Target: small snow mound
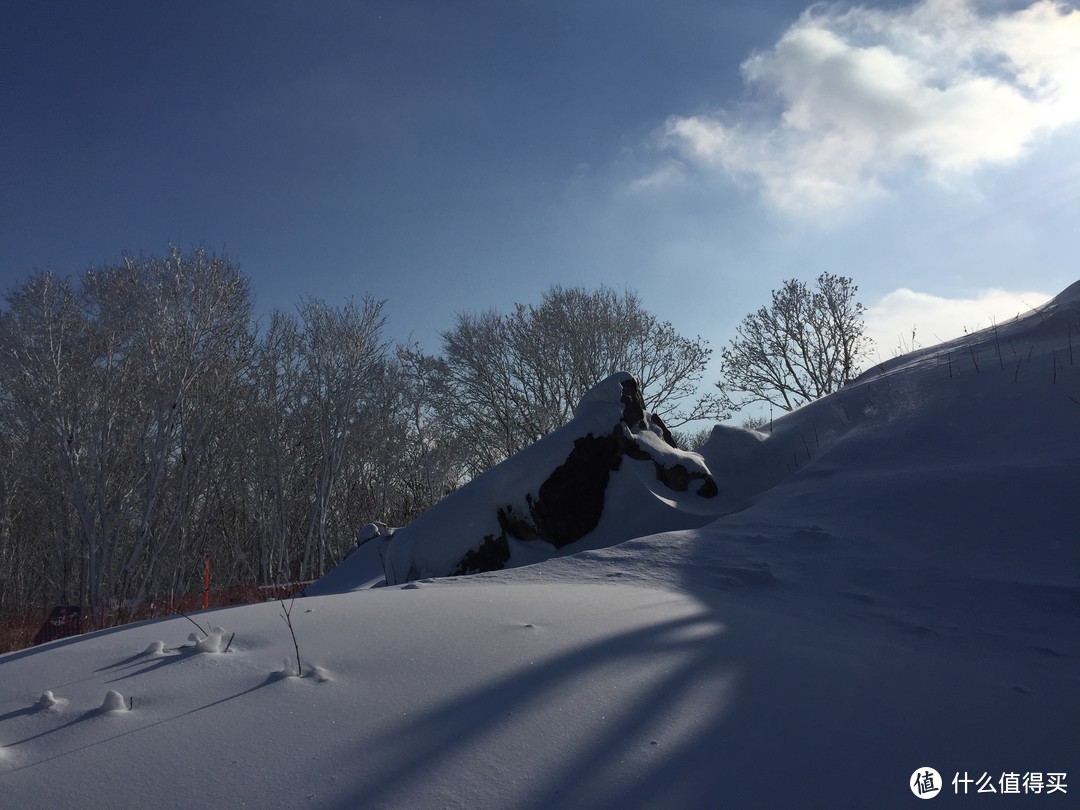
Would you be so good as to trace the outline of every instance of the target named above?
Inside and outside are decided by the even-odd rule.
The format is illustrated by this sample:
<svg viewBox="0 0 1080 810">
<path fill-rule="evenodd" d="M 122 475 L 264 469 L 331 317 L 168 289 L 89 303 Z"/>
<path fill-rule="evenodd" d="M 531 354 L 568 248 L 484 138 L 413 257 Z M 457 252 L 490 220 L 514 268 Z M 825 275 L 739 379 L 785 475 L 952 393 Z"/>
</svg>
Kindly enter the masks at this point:
<svg viewBox="0 0 1080 810">
<path fill-rule="evenodd" d="M 154 655 L 161 654 L 164 650 L 164 642 L 160 641 L 155 641 L 148 645 L 144 651 L 144 655 Z"/>
<path fill-rule="evenodd" d="M 196 643 L 196 644 L 200 642 L 200 638 L 195 632 L 191 632 L 186 639 L 190 642 Z"/>
<path fill-rule="evenodd" d="M 106 694 L 99 711 L 107 713 L 128 711 L 128 707 L 122 694 L 114 690 L 109 690 Z"/>
<path fill-rule="evenodd" d="M 332 680 L 326 669 L 320 666 L 312 666 L 309 671 L 311 677 L 313 677 L 318 683 L 326 683 Z"/>
<path fill-rule="evenodd" d="M 283 658 L 283 668 L 276 673 L 278 677 L 283 679 L 290 678 L 294 678 L 299 676 L 297 662 L 289 657 Z"/>
<path fill-rule="evenodd" d="M 36 704 L 37 708 L 46 709 L 51 708 L 58 705 L 59 701 L 54 696 L 51 690 L 46 690 L 40 696 Z"/>
<path fill-rule="evenodd" d="M 377 537 L 391 537 L 395 531 L 380 521 L 375 521 L 364 525 L 358 530 L 356 536 L 356 545 L 359 546 Z"/>
<path fill-rule="evenodd" d="M 225 632 L 223 629 L 215 628 L 214 632 L 205 638 L 196 642 L 195 648 L 197 653 L 217 653 L 222 651 Z"/>
</svg>

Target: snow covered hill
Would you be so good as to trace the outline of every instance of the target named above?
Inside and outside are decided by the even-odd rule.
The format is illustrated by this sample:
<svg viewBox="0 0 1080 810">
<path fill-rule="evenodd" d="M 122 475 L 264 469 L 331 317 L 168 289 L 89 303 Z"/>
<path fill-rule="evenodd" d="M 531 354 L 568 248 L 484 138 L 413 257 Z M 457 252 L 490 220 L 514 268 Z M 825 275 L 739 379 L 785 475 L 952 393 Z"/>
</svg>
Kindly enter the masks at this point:
<svg viewBox="0 0 1080 810">
<path fill-rule="evenodd" d="M 935 794 L 947 804 L 1073 807 L 1080 785 L 1080 283 L 1035 312 L 1008 324 L 883 363 L 841 392 L 777 420 L 768 435 L 719 426 L 704 449 L 701 462 L 717 485 L 716 508 L 639 485 L 654 478 L 614 476 L 586 550 L 503 571 L 360 590 L 380 577 L 359 577 L 392 543 L 376 537 L 327 578 L 324 595 L 297 600 L 292 614 L 304 677 L 293 677 L 293 642 L 276 603 L 196 614 L 210 637 L 187 641 L 192 624 L 177 618 L 106 631 L 0 657 L 0 796 L 5 807 L 901 807 L 915 803 L 914 776 L 936 768 Z M 409 555 L 452 525 L 412 525 Z M 467 521 L 477 489 L 439 509 Z M 634 503 L 673 521 L 635 520 Z"/>
</svg>

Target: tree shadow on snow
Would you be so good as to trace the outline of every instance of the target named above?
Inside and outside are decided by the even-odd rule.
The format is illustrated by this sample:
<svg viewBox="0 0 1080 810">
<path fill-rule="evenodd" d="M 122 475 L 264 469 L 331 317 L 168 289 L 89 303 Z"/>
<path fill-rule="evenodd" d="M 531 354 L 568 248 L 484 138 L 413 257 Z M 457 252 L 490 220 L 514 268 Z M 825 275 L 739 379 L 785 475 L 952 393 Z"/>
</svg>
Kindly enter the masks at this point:
<svg viewBox="0 0 1080 810">
<path fill-rule="evenodd" d="M 130 672 L 111 679 L 105 683 L 114 683 L 145 674 L 176 664 L 189 660 L 199 655 L 216 655 L 220 653 L 199 650 L 195 644 L 191 644 L 158 653 L 143 652 L 115 664 L 102 668 L 96 671 L 104 671 L 114 669 L 131 668 Z M 135 669 L 141 662 L 146 662 L 145 666 Z"/>
<path fill-rule="evenodd" d="M 285 676 L 275 671 L 254 685 L 236 693 L 188 710 L 125 730 L 43 758 L 28 762 L 17 767 L 4 771 L 2 775 L 6 775 L 53 761 L 134 734 L 213 708 L 248 695 L 262 688 L 278 682 Z M 138 721 L 138 707 L 130 711 L 111 711 L 103 707 L 99 707 L 86 712 L 56 727 L 5 744 L 5 748 L 13 748 L 61 732 L 97 718 L 113 715 L 123 716 Z M 32 708 L 11 713 L 10 717 L 35 712 L 37 709 Z"/>
<path fill-rule="evenodd" d="M 721 727 L 738 674 L 723 638 L 729 630 L 705 612 L 637 628 L 522 667 L 516 672 L 473 689 L 384 732 L 375 742 L 376 750 L 407 751 L 378 772 L 378 779 L 350 796 L 341 806 L 388 806 L 402 800 L 402 788 L 440 777 L 460 758 L 470 756 L 470 748 L 522 722 L 529 723 L 528 715 L 546 715 L 566 709 L 574 714 L 567 719 L 575 732 L 560 739 L 535 740 L 538 747 L 529 772 L 512 774 L 519 783 L 527 783 L 528 803 L 635 806 L 644 795 L 660 799 L 665 790 L 659 778 L 650 785 L 646 777 L 652 770 L 661 775 L 670 759 L 687 756 L 687 747 L 701 739 L 698 733 Z M 606 707 L 581 734 L 582 715 L 590 710 L 580 695 L 608 683 L 627 691 L 615 700 L 598 700 Z M 610 772 L 620 772 L 636 783 L 626 797 L 611 797 Z M 559 698 L 565 693 L 577 705 L 562 707 Z M 683 731 L 671 739 L 672 716 Z M 626 669 L 636 673 L 630 680 L 619 678 Z M 505 797 L 515 803 L 521 796 Z"/>
</svg>

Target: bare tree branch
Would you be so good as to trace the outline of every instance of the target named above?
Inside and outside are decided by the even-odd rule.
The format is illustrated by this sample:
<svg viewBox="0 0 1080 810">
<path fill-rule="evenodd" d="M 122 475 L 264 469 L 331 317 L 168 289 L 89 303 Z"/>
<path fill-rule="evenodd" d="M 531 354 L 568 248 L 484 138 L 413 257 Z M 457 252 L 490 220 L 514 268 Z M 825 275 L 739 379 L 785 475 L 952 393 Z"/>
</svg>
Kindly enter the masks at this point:
<svg viewBox="0 0 1080 810">
<path fill-rule="evenodd" d="M 736 328 L 736 336 L 721 352 L 721 380 L 716 386 L 725 394 L 743 394 L 739 408 L 756 402 L 767 404 L 788 411 L 841 388 L 857 375 L 860 362 L 871 352 L 872 340 L 865 335 L 864 306 L 854 300 L 858 289 L 851 278 L 824 273 L 818 277 L 816 289 L 811 290 L 800 280 L 786 280 L 781 288 L 772 292 L 771 304 L 747 316 Z"/>
</svg>

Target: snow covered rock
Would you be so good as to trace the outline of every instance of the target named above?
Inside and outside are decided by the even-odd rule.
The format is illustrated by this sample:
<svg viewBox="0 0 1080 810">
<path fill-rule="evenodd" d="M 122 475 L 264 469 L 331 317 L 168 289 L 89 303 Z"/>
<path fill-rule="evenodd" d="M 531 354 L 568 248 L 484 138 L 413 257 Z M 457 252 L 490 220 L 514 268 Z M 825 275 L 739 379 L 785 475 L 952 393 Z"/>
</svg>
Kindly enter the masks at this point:
<svg viewBox="0 0 1080 810">
<path fill-rule="evenodd" d="M 378 537 L 390 537 L 394 534 L 394 529 L 389 527 L 384 523 L 380 521 L 375 521 L 364 525 L 358 530 L 356 536 L 356 546 L 359 547 L 372 540 Z"/>
<path fill-rule="evenodd" d="M 661 419 L 647 411 L 637 379 L 622 371 L 598 383 L 581 399 L 575 417 L 567 424 L 468 483 L 405 527 L 395 531 L 383 548 L 386 584 L 398 584 L 426 577 L 475 573 L 537 562 L 553 556 L 615 544 L 640 533 L 699 527 L 724 509 L 714 477 L 700 455 L 679 450 Z M 342 564 L 307 593 L 337 592 L 370 586 L 370 571 L 361 571 L 360 555 L 351 555 Z"/>
<path fill-rule="evenodd" d="M 679 450 L 661 418 L 647 411 L 637 379 L 622 371 L 603 380 L 582 397 L 572 421 L 474 479 L 403 528 L 384 532 L 361 531 L 372 537 L 321 580 L 304 591 L 308 596 L 362 589 L 383 582 L 392 585 L 424 578 L 483 572 L 539 562 L 552 557 L 613 545 L 641 534 L 695 528 L 731 509 L 701 455 Z"/>
</svg>

